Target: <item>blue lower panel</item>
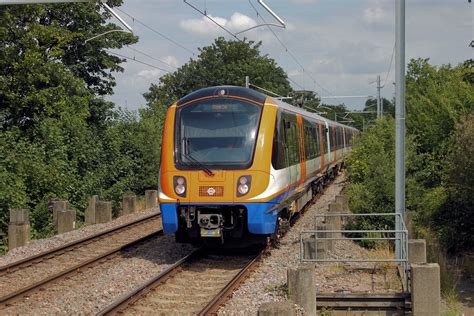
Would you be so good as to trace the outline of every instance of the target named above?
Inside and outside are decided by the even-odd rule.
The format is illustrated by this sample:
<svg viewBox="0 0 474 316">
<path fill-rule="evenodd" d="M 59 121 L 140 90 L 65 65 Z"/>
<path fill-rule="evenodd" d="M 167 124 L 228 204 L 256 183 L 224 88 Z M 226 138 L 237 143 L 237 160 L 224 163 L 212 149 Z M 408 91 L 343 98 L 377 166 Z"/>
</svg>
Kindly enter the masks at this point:
<svg viewBox="0 0 474 316">
<path fill-rule="evenodd" d="M 275 205 L 272 203 L 250 203 L 243 205 L 247 208 L 248 220 L 248 228 L 251 233 L 256 234 L 271 234 L 275 232 L 276 227 L 276 223 L 278 215 L 278 210 L 276 209 L 270 212 L 268 211 Z"/>
<path fill-rule="evenodd" d="M 178 227 L 177 204 L 175 203 L 160 203 L 160 208 L 162 216 L 163 232 L 169 234 L 174 233 L 177 231 Z"/>
<path fill-rule="evenodd" d="M 274 206 L 274 203 L 248 203 L 243 205 L 247 208 L 248 228 L 249 232 L 255 234 L 271 234 L 275 232 L 278 213 L 277 209 L 270 211 Z M 168 234 L 174 233 L 178 230 L 177 203 L 160 203 L 160 207 L 162 215 L 163 231 Z"/>
</svg>

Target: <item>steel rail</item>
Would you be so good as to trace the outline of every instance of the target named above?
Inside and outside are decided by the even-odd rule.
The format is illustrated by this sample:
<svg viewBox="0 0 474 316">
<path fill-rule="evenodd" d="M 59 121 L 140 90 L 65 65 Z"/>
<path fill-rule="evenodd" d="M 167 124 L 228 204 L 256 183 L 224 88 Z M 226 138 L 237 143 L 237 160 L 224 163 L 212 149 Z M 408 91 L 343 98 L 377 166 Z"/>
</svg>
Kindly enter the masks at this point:
<svg viewBox="0 0 474 316">
<path fill-rule="evenodd" d="M 234 291 L 245 281 L 249 274 L 254 271 L 265 254 L 269 250 L 269 246 L 267 246 L 252 260 L 229 282 L 226 287 L 221 290 L 212 301 L 207 304 L 198 315 L 217 315 L 219 309 L 231 298 Z M 290 221 L 290 226 L 294 225 L 300 217 L 300 215 L 304 214 L 307 209 L 319 198 L 326 188 L 325 188 L 316 195 L 308 202 L 297 216 L 293 217 Z M 282 234 L 284 235 L 287 231 Z"/>
<path fill-rule="evenodd" d="M 220 307 L 227 302 L 227 300 L 231 298 L 233 291 L 237 289 L 245 280 L 249 275 L 257 266 L 266 252 L 267 248 L 265 248 L 240 271 L 205 307 L 197 315 L 216 315 Z"/>
<path fill-rule="evenodd" d="M 104 315 L 115 315 L 119 314 L 125 310 L 128 306 L 132 305 L 159 285 L 178 273 L 181 267 L 192 259 L 196 257 L 201 253 L 201 249 L 198 249 L 189 254 L 178 261 L 171 266 L 154 277 L 138 287 L 134 290 L 124 295 L 119 298 L 106 308 L 100 311 L 96 314 L 97 316 Z"/>
<path fill-rule="evenodd" d="M 0 277 L 8 273 L 21 269 L 22 267 L 29 266 L 36 263 L 45 258 L 49 259 L 75 249 L 82 246 L 106 237 L 109 235 L 115 234 L 124 229 L 129 229 L 138 225 L 140 225 L 149 220 L 155 217 L 160 216 L 160 214 L 152 214 L 145 217 L 135 221 L 128 223 L 123 224 L 100 232 L 84 238 L 73 241 L 64 245 L 38 254 L 0 267 Z"/>
<path fill-rule="evenodd" d="M 135 240 L 115 248 L 91 259 L 82 262 L 70 268 L 34 283 L 2 297 L 0 297 L 0 310 L 5 307 L 24 297 L 32 294 L 40 290 L 43 290 L 48 285 L 62 279 L 69 277 L 74 274 L 81 272 L 81 271 L 98 265 L 119 255 L 122 251 L 140 243 L 158 236 L 162 235 L 164 231 L 159 230 Z"/>
</svg>

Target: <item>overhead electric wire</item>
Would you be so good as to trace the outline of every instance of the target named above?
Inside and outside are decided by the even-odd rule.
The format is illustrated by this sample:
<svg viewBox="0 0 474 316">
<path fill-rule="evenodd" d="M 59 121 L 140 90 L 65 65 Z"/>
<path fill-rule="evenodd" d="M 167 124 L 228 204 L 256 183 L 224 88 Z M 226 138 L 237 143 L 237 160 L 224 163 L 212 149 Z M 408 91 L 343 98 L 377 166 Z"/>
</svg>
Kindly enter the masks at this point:
<svg viewBox="0 0 474 316">
<path fill-rule="evenodd" d="M 386 79 L 385 77 L 384 83 L 381 87 L 383 88 L 387 82 L 388 78 L 390 74 L 393 62 L 393 59 L 396 47 L 396 43 L 395 43 L 393 48 L 392 53 L 390 60 L 389 68 L 387 72 Z"/>
<path fill-rule="evenodd" d="M 241 42 L 243 42 L 244 41 L 237 37 L 237 35 L 232 32 L 216 21 L 211 17 L 208 15 L 206 11 L 203 11 L 198 8 L 192 4 L 187 1 L 188 0 L 183 0 L 184 2 L 185 3 L 192 8 L 207 18 L 216 25 L 223 30 L 236 39 Z"/>
<path fill-rule="evenodd" d="M 131 50 L 138 53 L 143 55 L 149 58 L 164 64 L 171 68 L 175 69 L 177 70 L 178 68 L 160 59 L 154 57 L 142 51 L 135 48 L 131 47 L 127 45 L 126 47 Z"/>
<path fill-rule="evenodd" d="M 304 77 L 305 72 L 309 78 L 310 78 L 312 82 L 322 90 L 331 95 L 335 94 L 331 92 L 318 83 L 315 79 L 310 72 L 308 72 L 298 59 L 291 51 L 286 44 L 284 44 L 282 40 L 281 40 L 270 26 L 266 26 L 284 49 L 290 56 L 294 61 L 302 70 L 303 71 L 303 75 Z M 259 18 L 265 23 L 267 23 L 266 21 L 254 5 L 251 0 L 247 0 L 252 7 L 256 13 Z M 336 98 L 342 105 L 344 103 L 340 100 Z M 294 84 L 295 82 L 293 81 L 288 77 Z M 297 85 L 301 88 L 302 88 L 301 85 Z M 305 90 L 304 87 L 303 90 Z"/>
<path fill-rule="evenodd" d="M 119 8 L 114 8 L 116 9 L 127 16 L 135 21 L 149 30 L 153 32 L 177 46 L 187 51 L 193 55 L 194 57 L 195 55 L 194 51 L 190 49 L 179 43 L 163 33 L 158 31 L 152 27 L 146 24 L 140 20 L 128 13 Z"/>
<path fill-rule="evenodd" d="M 103 50 L 106 51 L 108 53 L 124 59 L 131 60 L 144 65 L 157 69 L 163 71 L 167 73 L 170 73 L 170 71 L 159 67 L 148 63 L 137 59 L 133 57 L 126 56 L 119 53 L 113 52 L 109 50 Z"/>
</svg>

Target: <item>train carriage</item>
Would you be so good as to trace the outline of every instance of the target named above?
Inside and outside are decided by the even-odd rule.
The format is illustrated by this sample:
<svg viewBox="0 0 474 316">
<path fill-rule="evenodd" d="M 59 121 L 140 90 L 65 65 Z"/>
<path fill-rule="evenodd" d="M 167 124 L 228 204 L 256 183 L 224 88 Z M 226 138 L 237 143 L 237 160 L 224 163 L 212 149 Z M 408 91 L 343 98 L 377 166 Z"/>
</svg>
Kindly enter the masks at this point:
<svg viewBox="0 0 474 316">
<path fill-rule="evenodd" d="M 221 244 L 230 240 L 263 242 L 270 235 L 276 233 L 279 225 L 301 210 L 304 206 L 342 166 L 345 157 L 350 152 L 352 139 L 357 130 L 295 107 L 250 89 L 231 86 L 219 86 L 202 89 L 192 93 L 179 100 L 168 109 L 165 119 L 160 174 L 159 201 L 161 209 L 164 233 L 175 233 L 177 241 L 198 244 L 206 243 Z"/>
</svg>

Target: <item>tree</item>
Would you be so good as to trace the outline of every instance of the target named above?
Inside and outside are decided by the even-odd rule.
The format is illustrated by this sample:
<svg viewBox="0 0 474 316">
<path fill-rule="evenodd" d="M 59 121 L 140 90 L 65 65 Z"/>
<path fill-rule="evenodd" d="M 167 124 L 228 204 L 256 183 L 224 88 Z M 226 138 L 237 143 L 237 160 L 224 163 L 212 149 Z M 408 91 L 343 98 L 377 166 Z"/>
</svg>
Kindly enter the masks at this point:
<svg viewBox="0 0 474 316">
<path fill-rule="evenodd" d="M 367 114 L 366 117 L 370 120 L 375 120 L 376 118 L 377 106 L 377 100 L 373 98 L 369 98 L 365 103 L 364 110 L 362 111 L 374 111 L 374 113 Z M 394 104 L 385 98 L 381 98 L 383 106 L 383 109 L 384 115 L 390 115 L 391 117 L 395 117 L 395 108 Z"/>
<path fill-rule="evenodd" d="M 446 247 L 453 252 L 459 252 L 465 250 L 474 250 L 474 205 L 474 111 L 471 111 L 465 121 L 458 125 L 450 140 L 450 147 L 442 177 L 445 191 L 445 199 L 443 205 L 438 209 L 434 210 L 433 215 L 433 224 Z"/>
<path fill-rule="evenodd" d="M 436 154 L 445 147 L 445 142 L 459 121 L 468 114 L 474 106 L 474 92 L 473 85 L 467 79 L 466 75 L 472 72 L 472 67 L 467 64 L 461 64 L 455 68 L 450 65 L 444 65 L 438 68 L 429 64 L 429 59 L 417 59 L 411 61 L 408 65 L 406 81 L 407 93 L 406 99 L 407 131 L 416 137 L 421 146 L 420 150 L 424 152 L 432 152 Z"/>
<path fill-rule="evenodd" d="M 321 104 L 321 100 L 314 91 L 304 90 L 302 91 L 294 91 L 290 94 L 293 98 L 291 102 L 295 106 L 301 107 L 305 109 L 306 110 L 313 112 L 320 112 L 318 111 L 320 110 L 316 108 Z"/>
<path fill-rule="evenodd" d="M 245 82 L 245 76 L 249 76 L 252 83 L 281 95 L 288 95 L 292 90 L 284 70 L 276 64 L 274 60 L 265 55 L 261 55 L 259 48 L 261 43 L 226 40 L 220 36 L 209 46 L 199 49 L 200 53 L 197 59 L 192 59 L 173 73 L 161 76 L 159 84 L 152 84 L 148 92 L 144 94 L 149 106 L 169 106 L 176 100 L 195 90 L 205 87 L 219 85 L 232 85 L 243 86 Z"/>
<path fill-rule="evenodd" d="M 133 139 L 127 137 L 118 129 L 141 130 L 139 124 L 113 112 L 113 103 L 105 101 L 101 96 L 111 92 L 114 85 L 113 72 L 121 70 L 120 64 L 122 60 L 105 52 L 103 48 L 118 48 L 136 41 L 136 36 L 124 33 L 113 33 L 85 44 L 85 39 L 107 30 L 119 28 L 112 23 L 107 23 L 108 13 L 99 13 L 98 4 L 92 3 L 76 4 L 12 6 L 0 6 L 0 230 L 4 232 L 8 221 L 8 209 L 15 207 L 30 207 L 32 224 L 35 236 L 43 236 L 49 232 L 51 226 L 50 215 L 46 207 L 49 197 L 67 198 L 75 208 L 83 209 L 88 194 L 101 194 L 103 198 L 117 197 L 120 192 L 143 187 L 136 177 L 145 163 L 140 157 L 141 147 L 133 147 Z M 115 0 L 108 3 L 113 6 L 121 4 L 121 0 Z"/>
<path fill-rule="evenodd" d="M 406 210 L 414 213 L 414 220 L 420 234 L 425 235 L 432 230 L 448 250 L 455 252 L 472 249 L 473 195 L 474 179 L 472 159 L 474 152 L 473 140 L 474 136 L 474 88 L 469 76 L 472 72 L 472 65 L 468 62 L 454 67 L 447 65 L 436 67 L 429 64 L 427 59 L 417 59 L 410 62 L 408 66 L 407 83 L 407 96 L 406 179 L 407 183 Z M 394 126 L 391 118 L 387 117 L 377 121 L 375 126 L 365 131 L 355 142 L 351 156 L 348 160 L 351 183 L 348 191 L 351 198 L 351 204 L 355 212 L 393 211 L 394 155 Z M 380 223 L 363 221 L 364 227 L 380 227 Z"/>
<path fill-rule="evenodd" d="M 38 95 L 40 91 L 48 91 L 46 95 L 55 94 L 52 90 L 60 84 L 64 75 L 80 79 L 85 83 L 88 91 L 83 91 L 79 94 L 83 96 L 88 93 L 101 95 L 110 94 L 115 83 L 112 73 L 123 70 L 119 65 L 123 60 L 106 52 L 103 48 L 117 48 L 136 42 L 137 38 L 129 33 L 115 32 L 86 43 L 85 40 L 104 31 L 119 28 L 115 24 L 106 22 L 110 15 L 107 11 L 101 14 L 98 3 L 78 3 L 72 4 L 0 6 L 0 128 L 4 129 L 9 126 L 18 126 L 27 129 L 43 118 L 53 114 L 44 109 L 48 107 Z M 94 102 L 87 102 L 86 109 L 89 113 L 88 122 L 93 123 L 102 119 L 111 110 L 111 104 L 97 98 Z M 120 5 L 122 0 L 115 0 L 108 2 L 112 6 Z M 67 95 L 71 95 L 70 91 L 61 91 Z"/>
</svg>

